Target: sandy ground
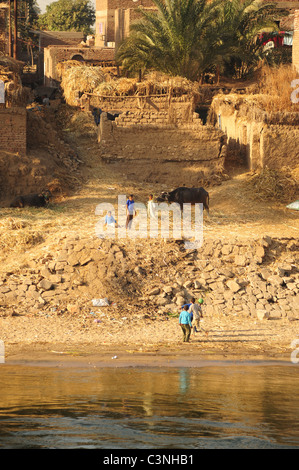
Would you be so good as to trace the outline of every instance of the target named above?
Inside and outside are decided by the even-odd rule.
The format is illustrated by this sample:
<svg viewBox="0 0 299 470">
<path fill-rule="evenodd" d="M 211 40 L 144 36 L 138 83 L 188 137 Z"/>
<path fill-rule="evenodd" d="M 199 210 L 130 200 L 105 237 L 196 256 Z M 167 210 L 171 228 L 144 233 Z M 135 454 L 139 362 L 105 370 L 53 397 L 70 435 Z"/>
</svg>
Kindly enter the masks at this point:
<svg viewBox="0 0 299 470">
<path fill-rule="evenodd" d="M 298 322 L 285 319 L 264 320 L 224 317 L 214 318 L 204 317 L 201 331 L 192 335 L 189 343 L 183 343 L 181 330 L 178 324 L 178 317 L 167 320 L 149 320 L 131 321 L 127 317 L 120 320 L 99 315 L 83 320 L 70 315 L 39 317 L 28 316 L 0 318 L 1 337 L 5 346 L 5 360 L 6 364 L 27 363 L 66 365 L 78 363 L 88 365 L 117 367 L 122 366 L 198 366 L 203 360 L 248 361 L 291 361 L 291 353 L 298 347 L 292 343 L 298 336 Z"/>
<path fill-rule="evenodd" d="M 178 318 L 132 321 L 129 316 L 109 315 L 110 318 L 90 315 L 90 319 L 68 314 L 60 315 L 32 315 L 29 311 L 26 315 L 0 317 L 0 338 L 5 344 L 5 363 L 43 363 L 61 365 L 83 363 L 89 365 L 111 366 L 160 365 L 184 365 L 195 366 L 204 359 L 221 360 L 289 360 L 294 347 L 291 343 L 299 336 L 299 322 L 283 318 L 272 320 L 259 321 L 255 318 L 224 317 L 210 318 L 205 316 L 201 332 L 191 336 L 190 344 L 183 343 Z M 37 257 L 52 245 L 59 244 L 61 239 L 76 234 L 83 236 L 93 233 L 96 221 L 95 208 L 99 202 L 106 201 L 115 204 L 117 194 L 135 193 L 135 199 L 145 203 L 150 193 L 157 194 L 164 189 L 160 183 L 143 183 L 142 174 L 128 177 L 121 165 L 107 165 L 99 161 L 97 154 L 97 144 L 89 137 L 77 142 L 77 151 L 84 164 L 81 170 L 82 182 L 75 193 L 66 198 L 61 198 L 48 208 L 41 211 L 28 209 L 22 210 L 2 209 L 1 223 L 10 218 L 24 221 L 32 229 L 43 234 L 44 242 L 28 248 L 16 243 L 1 252 L 1 270 L 13 269 L 25 262 L 30 257 Z M 274 237 L 298 237 L 299 229 L 298 211 L 289 211 L 284 202 L 261 201 L 249 188 L 247 172 L 236 172 L 235 176 L 222 184 L 209 189 L 211 205 L 210 217 L 204 216 L 204 239 L 215 237 L 228 240 L 233 236 L 252 238 L 268 235 Z"/>
</svg>

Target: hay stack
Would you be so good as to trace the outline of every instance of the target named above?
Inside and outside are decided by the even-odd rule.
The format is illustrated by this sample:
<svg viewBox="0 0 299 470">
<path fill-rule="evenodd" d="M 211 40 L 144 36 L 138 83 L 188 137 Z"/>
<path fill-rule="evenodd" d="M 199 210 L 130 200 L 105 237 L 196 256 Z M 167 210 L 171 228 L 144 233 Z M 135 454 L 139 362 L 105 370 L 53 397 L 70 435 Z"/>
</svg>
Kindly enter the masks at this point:
<svg viewBox="0 0 299 470">
<path fill-rule="evenodd" d="M 70 105 L 78 105 L 78 93 L 93 93 L 96 88 L 103 82 L 105 81 L 105 75 L 101 67 L 92 67 L 80 64 L 70 67 L 66 67 L 62 72 L 62 77 L 61 84 L 66 102 Z"/>
<path fill-rule="evenodd" d="M 250 186 L 253 188 L 260 199 L 265 199 L 281 201 L 289 201 L 298 198 L 299 184 L 299 178 L 298 169 L 292 170 L 287 167 L 283 167 L 279 170 L 273 169 L 266 167 L 261 170 L 252 176 L 249 182 Z"/>
<path fill-rule="evenodd" d="M 151 72 L 146 75 L 145 80 L 138 85 L 138 90 L 141 95 L 141 90 L 146 89 L 148 93 L 146 94 L 169 94 L 169 92 L 172 96 L 193 95 L 199 95 L 197 82 L 193 82 L 183 77 L 177 76 L 173 77 L 159 72 Z"/>
<path fill-rule="evenodd" d="M 138 80 L 125 78 L 121 78 L 119 79 L 111 79 L 108 81 L 102 83 L 95 89 L 93 93 L 97 95 L 106 96 L 132 96 L 136 94 L 137 90 L 136 84 Z"/>
<path fill-rule="evenodd" d="M 195 96 L 198 94 L 197 88 L 198 88 L 197 84 L 190 81 L 182 77 L 171 77 L 157 72 L 149 73 L 142 82 L 137 82 L 137 79 L 129 78 L 110 79 L 110 81 L 101 83 L 94 91 L 95 94 L 105 96 L 134 96 L 157 95 L 161 94 L 162 95 L 171 93 L 174 96 L 179 96 L 191 94 Z"/>
<path fill-rule="evenodd" d="M 62 79 L 66 70 L 67 70 L 70 68 L 77 66 L 83 66 L 82 62 L 75 60 L 70 60 L 62 62 L 61 62 L 57 64 L 56 69 L 58 73 L 60 79 Z"/>
<path fill-rule="evenodd" d="M 174 96 L 192 95 L 196 101 L 200 96 L 198 90 L 198 83 L 190 81 L 183 77 L 173 77 L 157 72 L 152 72 L 148 74 L 142 82 L 138 82 L 135 78 L 113 78 L 100 67 L 92 67 L 77 61 L 67 61 L 57 65 L 57 70 L 61 79 L 61 86 L 63 90 L 66 101 L 69 105 L 78 105 L 78 100 L 79 94 L 90 93 L 100 96 L 109 97 L 135 96 L 156 95 L 163 95 L 170 94 Z"/>
</svg>

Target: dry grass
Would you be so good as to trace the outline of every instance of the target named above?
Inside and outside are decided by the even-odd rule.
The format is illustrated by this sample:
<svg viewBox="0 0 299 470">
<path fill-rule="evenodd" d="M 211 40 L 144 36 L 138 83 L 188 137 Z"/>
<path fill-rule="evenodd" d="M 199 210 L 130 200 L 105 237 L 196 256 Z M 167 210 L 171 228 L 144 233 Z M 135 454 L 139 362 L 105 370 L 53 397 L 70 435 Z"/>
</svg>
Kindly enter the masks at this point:
<svg viewBox="0 0 299 470">
<path fill-rule="evenodd" d="M 97 127 L 95 124 L 94 120 L 90 116 L 90 115 L 84 112 L 79 112 L 81 113 L 74 113 L 72 117 L 70 118 L 69 125 L 71 126 L 72 132 L 78 135 L 79 136 L 88 136 L 94 138 L 96 138 L 97 134 Z"/>
<path fill-rule="evenodd" d="M 292 92 L 299 89 L 299 84 L 295 87 L 290 86 L 294 80 L 299 79 L 299 73 L 291 66 L 282 65 L 278 67 L 263 67 L 260 71 L 260 75 L 258 88 L 256 91 L 261 94 L 260 100 L 264 110 L 268 112 L 299 112 L 299 103 L 292 103 L 291 96 Z M 297 99 L 299 96 L 299 91 L 297 94 Z"/>
<path fill-rule="evenodd" d="M 33 229 L 29 223 L 23 220 L 8 218 L 0 223 L 0 231 L 1 235 L 0 240 L 0 249 L 4 252 L 14 250 L 12 251 L 17 251 L 21 249 L 27 249 L 32 247 L 44 241 L 42 234 L 38 231 Z"/>
<path fill-rule="evenodd" d="M 78 92 L 85 93 L 92 93 L 96 95 L 107 96 L 140 96 L 158 94 L 171 94 L 174 96 L 191 95 L 199 97 L 198 88 L 198 84 L 190 81 L 182 77 L 173 77 L 157 72 L 152 72 L 146 75 L 145 79 L 140 82 L 132 78 L 112 78 L 110 73 L 99 67 L 91 67 L 76 61 L 67 61 L 57 65 L 57 70 L 61 79 L 61 85 L 67 103 L 71 105 L 78 105 Z"/>
<path fill-rule="evenodd" d="M 130 78 L 109 79 L 111 80 L 101 83 L 94 91 L 95 94 L 107 96 L 131 96 L 136 95 L 140 96 L 149 95 L 170 94 L 177 96 L 189 94 L 196 95 L 198 94 L 198 84 L 190 81 L 182 77 L 173 77 L 157 72 L 151 72 L 145 76 L 144 80 L 138 83 L 137 79 Z"/>
<path fill-rule="evenodd" d="M 65 68 L 62 74 L 61 84 L 64 94 L 67 103 L 71 105 L 78 105 L 78 93 L 92 93 L 101 83 L 105 81 L 105 75 L 101 67 L 92 67 L 81 65 L 77 65 L 67 68 Z"/>
<path fill-rule="evenodd" d="M 297 169 L 293 171 L 287 167 L 282 167 L 280 170 L 270 169 L 266 167 L 259 172 L 253 175 L 249 181 L 249 185 L 251 185 L 260 199 L 270 199 L 284 201 L 290 201 L 298 196 L 299 186 L 299 173 Z"/>
</svg>

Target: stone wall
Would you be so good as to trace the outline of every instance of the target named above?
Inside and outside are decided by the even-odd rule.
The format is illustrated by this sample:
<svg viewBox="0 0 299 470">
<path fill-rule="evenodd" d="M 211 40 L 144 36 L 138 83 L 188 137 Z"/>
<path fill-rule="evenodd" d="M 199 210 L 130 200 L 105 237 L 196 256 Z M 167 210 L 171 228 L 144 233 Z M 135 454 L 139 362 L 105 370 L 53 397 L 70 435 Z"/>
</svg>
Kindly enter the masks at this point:
<svg viewBox="0 0 299 470">
<path fill-rule="evenodd" d="M 132 119 L 133 119 L 133 113 L 141 111 L 149 112 L 150 111 L 154 113 L 159 112 L 163 113 L 167 111 L 172 117 L 172 119 L 177 119 L 181 116 L 185 121 L 190 120 L 189 115 L 193 120 L 193 113 L 195 106 L 193 99 L 186 95 L 175 97 L 171 97 L 171 101 L 169 95 L 137 96 L 139 95 L 131 96 L 103 96 L 89 95 L 88 93 L 85 95 L 89 97 L 87 107 L 90 105 L 102 109 L 103 111 L 117 113 L 129 112 Z"/>
<path fill-rule="evenodd" d="M 212 167 L 217 171 L 223 168 L 225 157 L 225 136 L 220 130 L 210 126 L 203 126 L 200 119 L 194 119 L 186 124 L 181 124 L 178 119 L 176 124 L 169 122 L 169 113 L 161 112 L 149 112 L 140 111 L 123 113 L 115 122 L 107 120 L 105 113 L 101 118 L 99 129 L 98 140 L 102 154 L 106 160 L 126 160 L 143 161 L 152 165 L 158 162 L 195 162 Z"/>
<path fill-rule="evenodd" d="M 27 124 L 26 113 L 26 109 L 22 108 L 4 108 L 0 110 L 0 126 L 1 130 L 0 135 L 0 150 L 3 150 L 22 155 L 26 155 L 26 134 Z"/>
<path fill-rule="evenodd" d="M 299 73 L 299 9 L 295 11 L 294 22 L 294 34 L 293 38 L 292 57 L 292 62 L 293 64 L 296 68 Z"/>
<path fill-rule="evenodd" d="M 239 95 L 230 94 L 215 97 L 212 102 L 209 121 L 222 130 L 227 135 L 227 157 L 238 154 L 243 160 L 247 162 L 248 167 L 253 170 L 266 167 L 276 169 L 286 166 L 293 168 L 297 168 L 299 153 L 298 147 L 299 135 L 299 113 L 274 113 L 268 114 L 258 107 L 253 97 L 248 96 L 244 97 Z"/>
</svg>

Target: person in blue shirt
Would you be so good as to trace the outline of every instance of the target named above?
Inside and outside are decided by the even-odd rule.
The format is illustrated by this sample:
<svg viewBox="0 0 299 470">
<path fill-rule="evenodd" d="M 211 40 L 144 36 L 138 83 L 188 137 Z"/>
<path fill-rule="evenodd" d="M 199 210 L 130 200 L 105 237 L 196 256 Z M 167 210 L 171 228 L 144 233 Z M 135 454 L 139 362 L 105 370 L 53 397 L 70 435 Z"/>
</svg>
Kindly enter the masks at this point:
<svg viewBox="0 0 299 470">
<path fill-rule="evenodd" d="M 183 342 L 189 342 L 191 331 L 191 326 L 192 326 L 190 313 L 189 315 L 188 310 L 189 306 L 185 305 L 182 310 L 179 317 L 179 323 L 183 332 Z"/>
<path fill-rule="evenodd" d="M 111 211 L 108 211 L 105 217 L 104 224 L 104 226 L 108 225 L 109 226 L 116 226 L 117 223 L 113 216 L 112 217 Z"/>
<path fill-rule="evenodd" d="M 132 224 L 133 216 L 135 215 L 136 217 L 136 212 L 134 208 L 134 201 L 133 197 L 135 197 L 131 194 L 128 199 L 126 205 L 126 213 L 127 217 L 126 224 L 126 229 L 128 228 L 130 229 Z"/>
</svg>

